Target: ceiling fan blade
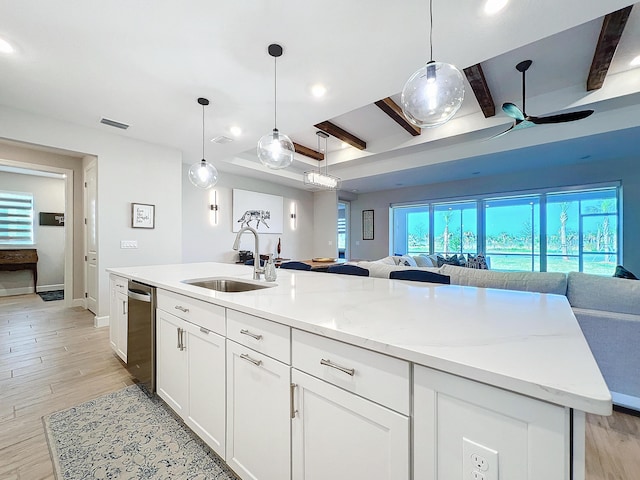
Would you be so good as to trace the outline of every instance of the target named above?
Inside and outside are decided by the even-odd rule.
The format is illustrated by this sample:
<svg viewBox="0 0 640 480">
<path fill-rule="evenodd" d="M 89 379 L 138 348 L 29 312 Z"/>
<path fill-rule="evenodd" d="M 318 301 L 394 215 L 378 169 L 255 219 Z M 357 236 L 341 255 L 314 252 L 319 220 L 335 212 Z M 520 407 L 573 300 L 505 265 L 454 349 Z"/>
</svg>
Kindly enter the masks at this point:
<svg viewBox="0 0 640 480">
<path fill-rule="evenodd" d="M 582 111 L 572 112 L 567 113 L 548 116 L 542 117 L 528 117 L 527 120 L 535 124 L 547 124 L 568 122 L 583 119 L 589 116 L 594 113 L 594 110 L 586 110 Z"/>
<path fill-rule="evenodd" d="M 487 140 L 492 140 L 496 138 L 500 137 L 506 134 L 515 128 L 516 124 L 514 123 L 506 130 L 493 136 L 488 138 Z"/>
<path fill-rule="evenodd" d="M 522 121 L 525 119 L 525 115 L 514 103 L 507 102 L 502 105 L 502 110 L 508 115 L 518 121 Z"/>
</svg>

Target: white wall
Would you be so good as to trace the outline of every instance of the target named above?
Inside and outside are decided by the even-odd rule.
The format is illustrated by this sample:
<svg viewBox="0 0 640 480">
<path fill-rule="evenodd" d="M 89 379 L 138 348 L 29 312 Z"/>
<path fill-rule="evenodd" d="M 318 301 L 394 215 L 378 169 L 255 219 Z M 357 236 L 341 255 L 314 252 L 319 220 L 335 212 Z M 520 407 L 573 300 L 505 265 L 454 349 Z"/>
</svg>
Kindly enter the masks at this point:
<svg viewBox="0 0 640 480">
<path fill-rule="evenodd" d="M 176 149 L 135 140 L 111 133 L 112 128 L 96 124 L 95 130 L 9 108 L 0 105 L 0 138 L 95 155 L 97 159 L 98 181 L 98 263 L 99 272 L 98 285 L 99 295 L 97 317 L 103 317 L 109 314 L 109 281 L 105 268 L 151 264 L 179 263 L 181 259 L 182 185 L 181 152 Z M 131 202 L 154 204 L 156 208 L 156 229 L 131 229 Z M 139 248 L 135 250 L 120 250 L 120 240 L 137 240 Z M 74 250 L 82 249 L 82 243 L 74 240 Z"/>
<path fill-rule="evenodd" d="M 34 206 L 34 245 L 23 246 L 26 248 L 36 248 L 38 256 L 38 291 L 62 289 L 64 282 L 64 231 L 66 227 L 54 226 L 39 226 L 39 212 L 46 212 L 64 213 L 65 209 L 65 183 L 63 179 L 4 172 L 0 172 L 0 190 L 33 194 Z M 0 295 L 13 295 L 33 292 L 31 286 L 33 282 L 31 271 L 17 271 L 15 272 L 0 272 Z M 22 248 L 8 245 L 0 248 Z"/>
<path fill-rule="evenodd" d="M 338 196 L 336 191 L 320 191 L 314 193 L 314 222 L 313 257 L 323 257 L 334 258 L 338 257 L 337 237 L 338 201 Z"/>
<path fill-rule="evenodd" d="M 623 264 L 634 273 L 640 272 L 640 250 L 637 246 L 640 235 L 640 158 L 630 158 L 614 161 L 600 162 L 596 161 L 570 166 L 539 170 L 534 169 L 518 173 L 477 178 L 461 181 L 389 190 L 359 195 L 357 199 L 351 201 L 351 258 L 366 259 L 377 259 L 389 255 L 389 208 L 392 203 L 424 201 L 525 190 L 618 181 L 622 181 L 623 241 Z M 375 241 L 363 241 L 361 219 L 363 209 L 375 209 Z"/>
<path fill-rule="evenodd" d="M 281 241 L 281 256 L 285 258 L 298 259 L 307 259 L 313 256 L 314 207 L 313 193 L 300 189 L 286 187 L 262 180 L 220 172 L 218 183 L 211 190 L 202 190 L 192 185 L 187 178 L 188 165 L 183 165 L 182 186 L 183 190 L 182 245 L 182 260 L 186 263 L 202 261 L 214 261 L 230 263 L 237 261 L 238 255 L 232 248 L 236 235 L 231 229 L 235 220 L 232 213 L 232 192 L 234 188 L 256 192 L 284 196 L 284 218 L 282 234 L 260 234 L 260 254 L 275 253 L 279 237 Z M 213 225 L 211 221 L 210 200 L 213 191 L 217 192 L 218 204 L 218 225 Z M 240 250 L 254 250 L 253 235 L 244 234 L 240 244 Z M 296 215 L 296 226 L 294 230 L 289 215 L 292 203 L 295 203 Z"/>
</svg>

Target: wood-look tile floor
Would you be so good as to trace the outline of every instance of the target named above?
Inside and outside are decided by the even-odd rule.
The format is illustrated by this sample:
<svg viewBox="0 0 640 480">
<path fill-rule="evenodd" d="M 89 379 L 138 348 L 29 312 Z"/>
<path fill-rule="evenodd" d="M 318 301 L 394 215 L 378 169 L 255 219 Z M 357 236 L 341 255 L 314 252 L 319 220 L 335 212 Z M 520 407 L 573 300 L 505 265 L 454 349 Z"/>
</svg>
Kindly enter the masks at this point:
<svg viewBox="0 0 640 480">
<path fill-rule="evenodd" d="M 44 433 L 41 417 L 124 387 L 134 382 L 110 348 L 108 328 L 93 328 L 93 314 L 81 308 L 63 308 L 63 302 L 43 302 L 36 294 L 0 298 L 0 480 L 27 480 L 54 479 L 53 469 Z M 586 458 L 587 480 L 640 480 L 640 417 L 615 412 L 609 417 L 587 415 L 587 443 Z"/>
<path fill-rule="evenodd" d="M 133 383 L 129 374 L 112 352 L 109 343 L 109 329 L 93 327 L 93 314 L 82 308 L 64 308 L 63 301 L 44 302 L 37 294 L 0 298 L 0 479 L 13 480 L 54 479 L 53 469 L 41 419 L 42 416 L 76 405 L 109 392 L 118 390 Z"/>
</svg>

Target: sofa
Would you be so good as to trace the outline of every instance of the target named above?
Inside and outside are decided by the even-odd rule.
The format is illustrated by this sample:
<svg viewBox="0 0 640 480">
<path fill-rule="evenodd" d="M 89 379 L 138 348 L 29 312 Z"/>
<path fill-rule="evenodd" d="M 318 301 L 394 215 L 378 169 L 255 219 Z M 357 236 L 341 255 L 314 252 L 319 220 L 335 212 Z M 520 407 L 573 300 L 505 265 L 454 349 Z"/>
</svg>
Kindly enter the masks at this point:
<svg viewBox="0 0 640 480">
<path fill-rule="evenodd" d="M 357 265 L 368 270 L 371 277 L 389 278 L 390 271 L 403 270 L 425 270 L 449 276 L 451 285 L 463 285 L 484 288 L 494 288 L 562 295 L 566 296 L 608 386 L 615 405 L 640 411 L 640 281 L 575 272 L 566 273 L 550 272 L 507 272 L 460 267 L 446 264 L 439 267 L 419 267 L 393 264 L 388 257 L 379 261 L 359 261 Z"/>
</svg>

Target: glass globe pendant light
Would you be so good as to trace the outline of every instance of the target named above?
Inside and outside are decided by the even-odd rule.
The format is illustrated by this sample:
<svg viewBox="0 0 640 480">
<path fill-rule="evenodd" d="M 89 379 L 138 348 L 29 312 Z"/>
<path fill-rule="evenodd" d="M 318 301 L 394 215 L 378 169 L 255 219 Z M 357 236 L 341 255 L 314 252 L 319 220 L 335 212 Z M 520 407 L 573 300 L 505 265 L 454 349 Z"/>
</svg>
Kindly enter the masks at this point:
<svg viewBox="0 0 640 480">
<path fill-rule="evenodd" d="M 406 118 L 417 127 L 424 128 L 440 126 L 451 119 L 461 106 L 464 98 L 464 82 L 462 74 L 454 65 L 433 61 L 433 47 L 432 43 L 433 25 L 433 0 L 430 0 L 430 60 L 426 65 L 415 72 L 407 81 L 402 91 L 401 98 L 401 107 Z"/>
<path fill-rule="evenodd" d="M 213 165 L 205 160 L 204 155 L 205 138 L 204 117 L 204 107 L 209 105 L 209 100 L 201 97 L 196 100 L 202 107 L 202 160 L 190 166 L 188 174 L 190 182 L 197 187 L 205 189 L 210 188 L 216 184 L 218 180 L 218 171 Z"/>
<path fill-rule="evenodd" d="M 273 131 L 263 136 L 259 141 L 257 147 L 257 154 L 261 163 L 271 169 L 280 169 L 285 168 L 291 165 L 294 157 L 295 147 L 289 137 L 279 132 L 277 128 L 277 58 L 283 54 L 283 50 L 281 46 L 277 44 L 271 44 L 268 48 L 268 52 L 274 59 L 274 127 Z"/>
</svg>

